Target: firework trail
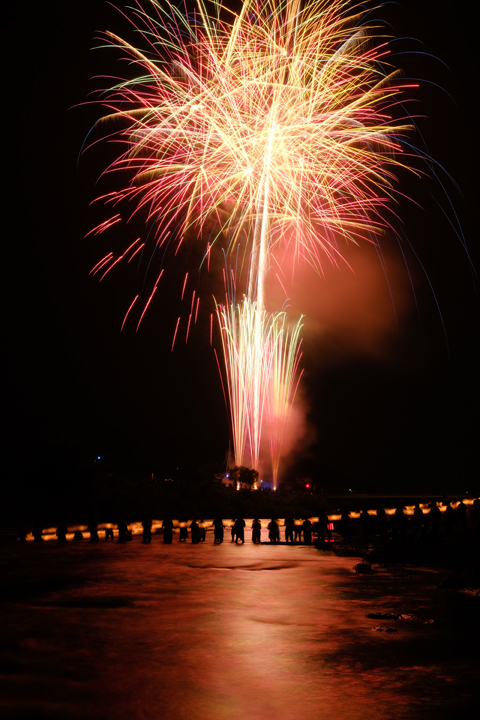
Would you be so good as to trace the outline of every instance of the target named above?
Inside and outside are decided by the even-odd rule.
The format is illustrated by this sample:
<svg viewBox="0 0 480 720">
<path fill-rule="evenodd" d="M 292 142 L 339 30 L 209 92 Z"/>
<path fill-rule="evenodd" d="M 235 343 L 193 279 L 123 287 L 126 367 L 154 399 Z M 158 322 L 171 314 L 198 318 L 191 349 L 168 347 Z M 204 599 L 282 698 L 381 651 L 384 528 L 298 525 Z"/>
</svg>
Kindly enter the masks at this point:
<svg viewBox="0 0 480 720">
<path fill-rule="evenodd" d="M 290 329 L 285 313 L 271 312 L 266 295 L 266 280 L 275 250 L 293 246 L 293 267 L 302 259 L 322 272 L 322 262 L 342 263 L 341 242 L 372 241 L 389 228 L 389 213 L 395 213 L 397 170 L 405 164 L 402 138 L 411 127 L 400 106 L 400 95 L 410 86 L 398 81 L 398 72 L 387 65 L 388 43 L 384 37 L 373 38 L 378 29 L 367 24 L 368 7 L 341 0 L 245 0 L 238 15 L 220 2 L 197 0 L 195 12 L 151 0 L 149 15 L 138 2 L 129 18 L 143 41 L 143 51 L 110 32 L 104 33 L 109 44 L 121 50 L 140 73 L 131 80 L 120 80 L 101 101 L 110 112 L 100 121 L 109 129 L 109 139 L 123 144 L 124 150 L 105 171 L 129 178 L 126 186 L 102 199 L 116 209 L 114 215 L 95 230 L 102 233 L 118 221 L 118 203 L 133 203 L 134 213 L 143 212 L 154 233 L 156 251 L 177 238 L 178 246 L 201 240 L 205 245 L 204 261 L 209 262 L 211 248 L 218 244 L 226 247 L 227 257 L 240 248 L 249 271 L 244 300 L 236 306 L 234 292 L 216 309 L 222 335 L 236 462 L 241 464 L 247 449 L 254 464 L 258 459 L 265 417 L 278 419 L 268 423 L 274 476 L 278 471 L 281 441 L 297 381 L 300 323 Z M 111 255 L 101 265 L 102 277 L 120 260 Z M 161 275 L 145 305 L 150 303 Z"/>
<path fill-rule="evenodd" d="M 273 313 L 258 309 L 257 303 L 245 298 L 237 307 L 233 304 L 217 306 L 217 314 L 221 330 L 222 344 L 225 361 L 229 399 L 231 411 L 236 464 L 259 467 L 263 429 L 267 425 L 273 483 L 276 488 L 282 444 L 299 380 L 297 374 L 300 357 L 300 342 L 301 320 L 290 330 L 285 312 Z"/>
</svg>

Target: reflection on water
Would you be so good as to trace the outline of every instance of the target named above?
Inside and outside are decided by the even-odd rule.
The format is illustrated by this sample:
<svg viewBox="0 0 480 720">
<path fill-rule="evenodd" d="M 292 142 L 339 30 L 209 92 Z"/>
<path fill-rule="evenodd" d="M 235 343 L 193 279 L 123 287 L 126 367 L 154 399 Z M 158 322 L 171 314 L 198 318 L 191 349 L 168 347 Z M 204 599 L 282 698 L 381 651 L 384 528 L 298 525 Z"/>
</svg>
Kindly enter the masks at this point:
<svg viewBox="0 0 480 720">
<path fill-rule="evenodd" d="M 5 549 L 2 566 L 2 638 L 0 644 L 0 716 L 15 719 L 109 719 L 244 720 L 266 717 L 282 720 L 415 720 L 419 718 L 450 719 L 474 707 L 474 686 L 480 670 L 477 629 L 472 620 L 478 600 L 435 588 L 443 575 L 426 569 L 403 572 L 382 571 L 373 576 L 358 576 L 351 570 L 356 561 L 303 547 L 253 545 L 247 535 L 244 547 L 227 542 L 215 547 L 210 536 L 204 545 L 162 544 L 156 536 L 151 546 L 143 546 L 138 536 L 131 544 L 29 544 Z M 448 620 L 446 625 L 367 619 L 366 614 L 379 611 L 404 612 L 428 619 Z M 373 631 L 380 624 L 397 628 L 391 633 Z"/>
</svg>

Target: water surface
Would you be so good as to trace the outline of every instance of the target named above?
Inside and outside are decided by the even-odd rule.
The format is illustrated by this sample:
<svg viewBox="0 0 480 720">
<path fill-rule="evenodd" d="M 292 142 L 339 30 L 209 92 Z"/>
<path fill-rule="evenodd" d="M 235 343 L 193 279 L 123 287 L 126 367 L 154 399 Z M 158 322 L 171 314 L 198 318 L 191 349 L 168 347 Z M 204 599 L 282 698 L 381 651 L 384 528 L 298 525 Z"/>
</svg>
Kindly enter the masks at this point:
<svg viewBox="0 0 480 720">
<path fill-rule="evenodd" d="M 137 536 L 130 544 L 49 543 L 18 545 L 3 550 L 0 606 L 3 619 L 0 644 L 0 716 L 15 719 L 103 719 L 249 720 L 264 717 L 281 720 L 415 720 L 419 718 L 449 719 L 475 707 L 476 685 L 480 672 L 477 624 L 473 622 L 479 600 L 436 587 L 445 574 L 429 569 L 385 570 L 368 577 L 354 573 L 355 558 L 341 558 L 306 547 L 267 546 L 241 545 L 214 546 L 209 533 L 205 544 L 162 544 L 158 536 L 145 547 Z M 420 619 L 405 621 L 367 619 L 368 612 L 414 613 Z M 393 627 L 396 632 L 377 631 L 375 627 Z"/>
</svg>

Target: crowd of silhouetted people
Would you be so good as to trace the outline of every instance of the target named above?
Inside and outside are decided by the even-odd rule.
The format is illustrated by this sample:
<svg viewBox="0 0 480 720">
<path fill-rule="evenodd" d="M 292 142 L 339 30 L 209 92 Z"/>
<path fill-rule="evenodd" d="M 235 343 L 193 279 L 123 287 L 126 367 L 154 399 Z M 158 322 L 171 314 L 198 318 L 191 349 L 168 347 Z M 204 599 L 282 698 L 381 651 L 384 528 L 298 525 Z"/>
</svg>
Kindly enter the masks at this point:
<svg viewBox="0 0 480 720">
<path fill-rule="evenodd" d="M 307 518 L 300 520 L 288 516 L 285 520 L 285 542 L 293 544 L 299 543 L 312 544 L 314 534 L 323 540 L 331 538 L 331 526 L 325 511 L 321 511 L 318 522 L 313 523 Z M 231 535 L 231 542 L 238 544 L 245 543 L 245 534 L 246 522 L 242 517 L 226 524 L 222 518 L 216 518 L 213 522 L 214 544 L 221 544 L 224 540 L 225 530 L 229 528 Z M 189 538 L 194 545 L 206 540 L 207 525 L 203 520 L 194 520 L 190 522 L 181 520 L 177 524 L 179 542 L 186 542 Z M 114 527 L 107 527 L 100 530 L 96 522 L 91 522 L 87 529 L 90 543 L 98 543 L 102 532 L 105 541 L 114 541 Z M 272 544 L 280 544 L 280 527 L 277 521 L 273 517 L 267 525 L 268 541 Z M 172 543 L 175 533 L 175 525 L 172 519 L 166 518 L 162 523 L 163 542 L 167 544 Z M 132 540 L 132 532 L 123 519 L 116 527 L 118 543 L 126 543 Z M 262 540 L 262 524 L 257 517 L 252 523 L 251 528 L 252 532 L 251 537 L 253 544 L 260 544 Z M 149 545 L 152 540 L 152 520 L 143 520 L 142 525 L 142 542 Z M 67 542 L 68 527 L 62 523 L 56 529 L 55 535 L 58 542 L 63 543 Z M 32 534 L 34 542 L 40 542 L 44 540 L 42 527 L 38 523 L 32 527 Z M 73 534 L 73 541 L 84 541 L 84 533 L 77 528 Z M 23 527 L 18 530 L 18 537 L 21 542 L 25 542 L 27 538 L 27 533 Z"/>
<path fill-rule="evenodd" d="M 454 506 L 444 501 L 445 510 L 442 512 L 433 500 L 425 513 L 417 502 L 412 513 L 406 514 L 404 507 L 399 505 L 394 511 L 387 514 L 383 506 L 379 506 L 373 514 L 364 507 L 358 517 L 352 518 L 349 510 L 345 506 L 340 519 L 335 522 L 335 540 L 349 541 L 356 538 L 368 545 L 374 538 L 399 542 L 409 539 L 414 541 L 448 539 L 454 536 L 467 536 L 469 525 L 467 507 L 462 499 Z M 316 523 L 307 518 L 297 519 L 288 516 L 284 521 L 284 543 L 289 544 L 301 544 L 310 545 L 314 542 L 322 545 L 332 541 L 334 527 L 325 510 L 320 509 Z M 179 542 L 187 542 L 189 535 L 191 543 L 196 544 L 206 541 L 207 524 L 202 520 L 185 521 L 181 519 L 175 525 L 172 519 L 166 518 L 162 522 L 163 543 L 172 544 L 177 524 Z M 244 544 L 246 523 L 242 517 L 226 523 L 222 518 L 216 518 L 213 522 L 214 545 L 224 542 L 226 529 L 230 529 L 231 543 Z M 255 518 L 251 525 L 251 541 L 255 544 L 266 542 L 277 544 L 281 542 L 280 525 L 273 517 L 264 529 L 259 519 Z M 99 543 L 102 532 L 104 541 L 114 542 L 114 527 L 99 528 L 97 522 L 91 522 L 87 529 L 90 543 Z M 480 529 L 480 498 L 476 498 L 470 508 L 470 524 L 476 532 Z M 118 543 L 126 543 L 132 540 L 132 533 L 124 519 L 116 526 Z M 149 545 L 152 541 L 152 521 L 147 519 L 142 522 L 142 542 Z M 68 527 L 61 523 L 56 530 L 56 538 L 59 543 L 67 542 Z M 43 529 L 38 523 L 31 530 L 35 542 L 43 541 Z M 84 533 L 77 528 L 72 536 L 75 542 L 84 540 Z M 17 538 L 22 542 L 26 541 L 27 533 L 23 527 L 18 530 Z M 262 530 L 268 531 L 268 540 L 262 534 Z"/>
<path fill-rule="evenodd" d="M 425 513 L 419 503 L 414 504 L 413 513 L 406 514 L 404 506 L 399 506 L 391 513 L 387 514 L 383 506 L 378 507 L 374 515 L 370 514 L 367 509 L 363 508 L 357 521 L 360 527 L 362 540 L 367 545 L 375 538 L 400 543 L 407 541 L 420 542 L 436 542 L 467 536 L 469 529 L 468 513 L 466 504 L 461 500 L 453 503 L 445 501 L 442 504 L 445 510 L 441 510 L 435 501 L 430 502 Z M 480 531 L 480 498 L 476 498 L 470 508 L 470 525 L 473 531 Z M 355 532 L 349 513 L 345 510 L 341 518 L 340 528 L 343 539 L 348 540 Z"/>
</svg>

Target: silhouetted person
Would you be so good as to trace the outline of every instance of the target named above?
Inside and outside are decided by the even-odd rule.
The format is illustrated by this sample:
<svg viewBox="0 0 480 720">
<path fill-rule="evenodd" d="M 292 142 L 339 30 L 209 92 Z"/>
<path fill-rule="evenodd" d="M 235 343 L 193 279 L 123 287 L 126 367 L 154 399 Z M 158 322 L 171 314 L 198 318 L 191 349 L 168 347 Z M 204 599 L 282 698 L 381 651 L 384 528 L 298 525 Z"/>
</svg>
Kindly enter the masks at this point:
<svg viewBox="0 0 480 720">
<path fill-rule="evenodd" d="M 384 506 L 380 505 L 377 510 L 377 525 L 379 534 L 382 539 L 386 539 L 388 532 L 388 521 Z"/>
<path fill-rule="evenodd" d="M 450 537 L 453 533 L 455 518 L 455 514 L 453 508 L 450 503 L 449 503 L 445 511 L 445 531 L 446 535 Z"/>
<path fill-rule="evenodd" d="M 278 524 L 273 518 L 268 525 L 269 537 L 270 543 L 275 544 L 280 542 L 280 536 Z"/>
<path fill-rule="evenodd" d="M 205 519 L 201 519 L 199 525 L 199 541 L 201 542 L 205 542 L 206 538 L 206 526 L 204 520 Z"/>
<path fill-rule="evenodd" d="M 186 542 L 186 541 L 188 537 L 188 528 L 186 523 L 187 522 L 182 520 L 181 522 L 180 520 L 180 527 L 179 542 Z"/>
<path fill-rule="evenodd" d="M 128 532 L 128 527 L 126 523 L 122 520 L 118 525 L 117 527 L 118 531 L 118 543 L 125 543 L 127 542 Z"/>
<path fill-rule="evenodd" d="M 394 524 L 398 534 L 403 539 L 405 535 L 406 523 L 406 519 L 404 514 L 404 510 L 403 506 L 398 506 L 395 511 L 394 516 Z"/>
<path fill-rule="evenodd" d="M 66 535 L 68 531 L 68 528 L 64 525 L 60 525 L 56 530 L 57 541 L 60 543 L 65 543 L 67 540 Z"/>
<path fill-rule="evenodd" d="M 224 537 L 224 531 L 223 520 L 220 518 L 215 519 L 213 524 L 214 526 L 214 544 L 222 544 Z"/>
<path fill-rule="evenodd" d="M 329 536 L 328 522 L 329 523 L 328 517 L 324 508 L 319 510 L 318 531 L 318 537 L 322 544 L 322 548 L 324 545 L 326 536 L 330 537 Z"/>
<path fill-rule="evenodd" d="M 88 528 L 90 535 L 90 543 L 97 543 L 99 542 L 98 529 L 98 524 L 94 521 L 93 521 L 89 524 Z"/>
<path fill-rule="evenodd" d="M 113 543 L 114 537 L 114 535 L 113 528 L 105 528 L 105 541 L 109 541 L 110 539 Z"/>
<path fill-rule="evenodd" d="M 32 534 L 34 538 L 34 542 L 42 542 L 43 540 L 42 528 L 37 524 L 33 526 L 32 530 Z"/>
<path fill-rule="evenodd" d="M 162 524 L 163 528 L 163 542 L 166 544 L 171 544 L 173 537 L 173 524 L 172 520 L 167 518 L 163 520 Z"/>
<path fill-rule="evenodd" d="M 74 535 L 73 540 L 78 542 L 83 540 L 83 534 L 78 528 L 74 533 Z"/>
<path fill-rule="evenodd" d="M 302 536 L 302 525 L 294 521 L 294 539 L 295 543 L 301 542 Z"/>
<path fill-rule="evenodd" d="M 236 540 L 236 520 L 234 520 L 233 524 L 231 527 L 231 542 L 235 542 Z"/>
<path fill-rule="evenodd" d="M 439 536 L 441 517 L 441 512 L 438 507 L 436 502 L 433 500 L 430 504 L 430 511 L 428 516 L 429 522 L 431 529 L 431 535 L 433 540 L 436 541 L 438 540 Z"/>
<path fill-rule="evenodd" d="M 252 542 L 256 544 L 260 544 L 261 542 L 261 524 L 259 520 L 255 519 L 252 524 Z"/>
<path fill-rule="evenodd" d="M 19 528 L 17 535 L 19 541 L 23 543 L 26 542 L 27 534 L 23 526 Z"/>
<path fill-rule="evenodd" d="M 191 541 L 194 545 L 199 543 L 199 526 L 195 519 L 193 520 L 190 526 L 191 536 Z"/>
<path fill-rule="evenodd" d="M 345 507 L 342 513 L 341 518 L 341 533 L 344 540 L 350 538 L 352 531 L 351 524 L 351 520 L 348 509 Z M 319 526 L 319 523 L 316 524 Z M 320 533 L 319 536 L 320 538 Z"/>
<path fill-rule="evenodd" d="M 142 523 L 143 530 L 142 537 L 142 543 L 145 544 L 151 544 L 152 534 L 152 521 L 150 520 L 144 520 Z"/>
<path fill-rule="evenodd" d="M 285 542 L 287 543 L 291 542 L 292 544 L 294 541 L 294 521 L 292 517 L 289 517 L 285 519 Z"/>
<path fill-rule="evenodd" d="M 363 541 L 368 546 L 370 538 L 370 533 L 371 519 L 367 509 L 363 507 L 360 517 L 361 524 L 362 528 Z"/>
<path fill-rule="evenodd" d="M 458 521 L 459 528 L 461 533 L 467 533 L 467 509 L 465 504 L 462 499 L 461 499 L 456 509 L 456 517 Z"/>
<path fill-rule="evenodd" d="M 473 518 L 475 526 L 480 526 L 480 498 L 476 497 L 474 501 L 472 506 L 473 510 Z"/>
<path fill-rule="evenodd" d="M 245 522 L 242 518 L 238 518 L 235 522 L 235 542 L 237 545 L 240 540 L 244 544 L 244 534 Z"/>
<path fill-rule="evenodd" d="M 307 517 L 302 524 L 303 532 L 304 543 L 309 545 L 312 541 L 312 524 L 311 522 Z"/>
<path fill-rule="evenodd" d="M 422 538 L 424 533 L 424 515 L 422 510 L 418 502 L 417 502 L 414 509 L 413 519 L 413 523 L 417 539 Z"/>
</svg>

